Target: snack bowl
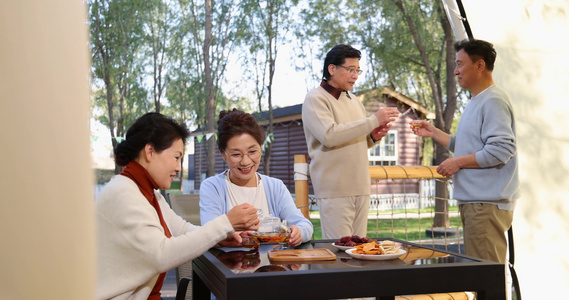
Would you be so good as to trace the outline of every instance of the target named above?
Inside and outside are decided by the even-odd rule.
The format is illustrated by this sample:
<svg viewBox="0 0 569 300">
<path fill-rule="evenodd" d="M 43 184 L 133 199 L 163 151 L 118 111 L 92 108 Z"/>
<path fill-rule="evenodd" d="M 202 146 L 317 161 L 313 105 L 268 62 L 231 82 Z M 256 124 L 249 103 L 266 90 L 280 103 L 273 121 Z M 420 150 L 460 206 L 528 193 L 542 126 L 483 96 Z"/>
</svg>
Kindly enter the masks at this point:
<svg viewBox="0 0 569 300">
<path fill-rule="evenodd" d="M 404 254 L 408 252 L 404 249 L 397 249 L 397 252 L 392 254 L 361 254 L 353 253 L 356 249 L 354 248 L 352 249 L 345 250 L 345 251 L 348 255 L 357 259 L 368 260 L 390 260 L 397 259 Z"/>
<path fill-rule="evenodd" d="M 356 247 L 350 246 L 348 246 L 338 245 L 334 243 L 332 243 L 332 247 L 333 246 L 338 249 L 344 251 L 349 249 L 353 249 Z"/>
</svg>

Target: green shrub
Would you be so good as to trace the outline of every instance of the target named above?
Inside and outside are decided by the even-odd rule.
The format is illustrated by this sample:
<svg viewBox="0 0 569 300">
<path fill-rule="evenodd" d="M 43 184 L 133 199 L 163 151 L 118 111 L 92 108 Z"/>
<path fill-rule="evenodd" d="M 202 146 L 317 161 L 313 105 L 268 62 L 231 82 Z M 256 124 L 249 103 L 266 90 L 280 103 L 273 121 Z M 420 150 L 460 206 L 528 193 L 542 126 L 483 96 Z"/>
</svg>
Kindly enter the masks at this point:
<svg viewBox="0 0 569 300">
<path fill-rule="evenodd" d="M 96 184 L 104 184 L 108 182 L 115 174 L 115 170 L 113 169 L 95 169 Z"/>
</svg>

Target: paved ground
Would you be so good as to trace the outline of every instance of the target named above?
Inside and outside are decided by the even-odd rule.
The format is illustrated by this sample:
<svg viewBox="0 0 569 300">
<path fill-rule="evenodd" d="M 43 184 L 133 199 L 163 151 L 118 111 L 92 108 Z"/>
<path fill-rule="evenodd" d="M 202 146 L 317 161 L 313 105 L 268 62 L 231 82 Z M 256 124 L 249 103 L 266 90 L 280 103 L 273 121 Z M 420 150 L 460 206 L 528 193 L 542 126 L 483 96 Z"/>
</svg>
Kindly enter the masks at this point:
<svg viewBox="0 0 569 300">
<path fill-rule="evenodd" d="M 161 292 L 163 300 L 173 300 L 175 299 L 177 286 L 176 279 L 175 269 L 168 272 L 165 279 Z"/>
</svg>

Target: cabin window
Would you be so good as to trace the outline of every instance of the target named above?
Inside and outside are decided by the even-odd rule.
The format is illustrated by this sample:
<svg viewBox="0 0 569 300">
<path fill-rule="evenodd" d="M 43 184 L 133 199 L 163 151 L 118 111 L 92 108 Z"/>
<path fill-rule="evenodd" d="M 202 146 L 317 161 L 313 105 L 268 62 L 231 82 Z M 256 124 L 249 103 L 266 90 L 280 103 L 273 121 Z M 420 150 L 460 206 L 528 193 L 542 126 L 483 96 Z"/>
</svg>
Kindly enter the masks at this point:
<svg viewBox="0 0 569 300">
<path fill-rule="evenodd" d="M 369 165 L 372 166 L 393 166 L 398 164 L 398 159 L 397 155 L 398 151 L 397 146 L 397 130 L 390 130 L 386 136 L 382 138 L 380 142 L 373 147 L 369 149 L 368 153 Z"/>
</svg>

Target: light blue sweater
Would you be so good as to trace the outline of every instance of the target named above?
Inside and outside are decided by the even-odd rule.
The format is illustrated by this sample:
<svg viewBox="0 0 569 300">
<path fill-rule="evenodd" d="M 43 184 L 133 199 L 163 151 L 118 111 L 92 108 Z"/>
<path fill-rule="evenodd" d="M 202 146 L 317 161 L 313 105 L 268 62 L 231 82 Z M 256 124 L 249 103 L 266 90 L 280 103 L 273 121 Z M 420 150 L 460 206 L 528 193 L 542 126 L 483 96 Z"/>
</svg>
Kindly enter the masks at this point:
<svg viewBox="0 0 569 300">
<path fill-rule="evenodd" d="M 517 156 L 515 120 L 512 106 L 508 95 L 500 88 L 494 85 L 490 87 L 469 101 L 458 125 L 456 136 L 452 136 L 447 147 L 456 157 L 474 153 L 477 161 L 481 168 L 464 168 L 460 170 L 453 176 L 454 188 L 454 197 L 459 204 L 472 203 L 488 203 L 497 204 L 500 209 L 514 210 L 516 202 L 520 195 L 518 172 L 518 160 Z"/>
<path fill-rule="evenodd" d="M 303 216 L 301 212 L 296 206 L 289 191 L 280 179 L 275 178 L 264 175 L 260 175 L 267 198 L 270 214 L 283 220 L 287 220 L 288 225 L 297 225 L 301 231 L 303 243 L 308 241 L 312 238 L 313 232 L 313 226 L 311 222 Z M 200 187 L 200 215 L 201 223 L 204 224 L 228 212 L 227 186 L 224 177 L 224 172 L 223 173 L 210 177 L 203 181 Z"/>
</svg>

